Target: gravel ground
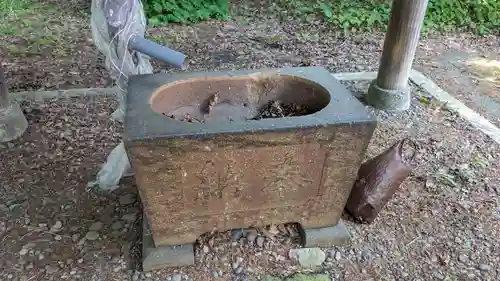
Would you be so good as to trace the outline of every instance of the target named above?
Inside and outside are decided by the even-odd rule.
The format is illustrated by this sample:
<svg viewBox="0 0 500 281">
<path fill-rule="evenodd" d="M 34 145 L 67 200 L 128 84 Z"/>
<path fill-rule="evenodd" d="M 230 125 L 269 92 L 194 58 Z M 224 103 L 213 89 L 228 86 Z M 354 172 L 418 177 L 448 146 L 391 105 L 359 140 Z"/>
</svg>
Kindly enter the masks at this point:
<svg viewBox="0 0 500 281">
<path fill-rule="evenodd" d="M 75 99 L 23 105 L 30 121 L 29 131 L 19 140 L 2 146 L 0 179 L 1 185 L 0 248 L 1 280 L 180 280 L 252 280 L 269 274 L 283 276 L 302 271 L 296 260 L 289 258 L 289 249 L 297 248 L 298 233 L 295 225 L 279 226 L 263 230 L 233 231 L 203 235 L 196 247 L 196 265 L 144 274 L 139 272 L 140 244 L 140 210 L 133 181 L 125 179 L 119 192 L 107 195 L 97 195 L 89 191 L 87 185 L 108 153 L 119 140 L 121 126 L 108 119 L 116 102 L 100 97 L 92 99 Z M 411 136 L 419 146 L 413 173 L 373 225 L 359 225 L 344 217 L 353 237 L 352 246 L 324 250 L 327 258 L 315 271 L 328 274 L 333 280 L 471 280 L 496 280 L 500 279 L 499 256 L 500 218 L 499 181 L 499 146 L 480 133 L 454 114 L 445 110 L 438 104 L 425 104 L 415 101 L 409 111 L 393 115 L 377 112 L 380 123 L 366 156 L 373 157 L 404 136 Z M 366 91 L 367 82 L 346 85 L 355 91 Z"/>
</svg>

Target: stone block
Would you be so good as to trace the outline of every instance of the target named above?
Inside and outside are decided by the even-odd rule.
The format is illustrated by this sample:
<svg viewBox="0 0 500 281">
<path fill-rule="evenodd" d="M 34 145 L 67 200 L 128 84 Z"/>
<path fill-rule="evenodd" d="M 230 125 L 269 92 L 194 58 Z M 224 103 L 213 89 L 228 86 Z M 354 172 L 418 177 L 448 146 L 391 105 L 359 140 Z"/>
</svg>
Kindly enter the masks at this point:
<svg viewBox="0 0 500 281">
<path fill-rule="evenodd" d="M 127 101 L 124 141 L 133 169 L 155 247 L 194 243 L 200 235 L 215 229 L 222 231 L 236 228 L 259 227 L 271 224 L 298 222 L 305 230 L 336 226 L 339 221 L 367 146 L 376 126 L 376 119 L 366 111 L 363 105 L 324 68 L 308 67 L 279 69 L 144 75 L 130 77 Z M 248 120 L 272 99 L 307 107 L 310 111 L 308 115 L 254 120 Z M 208 118 L 204 112 L 215 96 L 224 107 L 216 108 L 220 114 Z M 185 114 L 203 122 L 193 123 L 173 119 L 168 116 L 181 117 Z"/>
</svg>

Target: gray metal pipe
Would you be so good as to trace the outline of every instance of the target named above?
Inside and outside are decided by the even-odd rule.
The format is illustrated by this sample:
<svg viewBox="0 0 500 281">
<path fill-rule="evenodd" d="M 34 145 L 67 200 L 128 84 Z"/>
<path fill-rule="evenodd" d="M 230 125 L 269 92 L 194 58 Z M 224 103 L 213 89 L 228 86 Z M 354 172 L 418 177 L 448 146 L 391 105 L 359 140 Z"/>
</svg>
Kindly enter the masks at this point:
<svg viewBox="0 0 500 281">
<path fill-rule="evenodd" d="M 140 52 L 153 58 L 167 63 L 178 68 L 183 68 L 186 56 L 184 54 L 154 42 L 146 39 L 140 36 L 134 36 L 129 43 L 129 47 L 133 50 Z"/>
</svg>

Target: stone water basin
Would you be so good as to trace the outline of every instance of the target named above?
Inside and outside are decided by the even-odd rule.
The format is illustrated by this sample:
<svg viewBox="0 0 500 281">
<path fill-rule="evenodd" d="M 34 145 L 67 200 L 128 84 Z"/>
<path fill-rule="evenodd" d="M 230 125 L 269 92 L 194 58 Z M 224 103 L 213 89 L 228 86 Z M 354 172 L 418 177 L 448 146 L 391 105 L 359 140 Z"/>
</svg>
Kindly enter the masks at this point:
<svg viewBox="0 0 500 281">
<path fill-rule="evenodd" d="M 124 140 L 144 208 L 145 218 L 155 247 L 191 244 L 202 234 L 216 229 L 222 231 L 236 228 L 261 227 L 266 225 L 293 222 L 299 223 L 306 230 L 337 226 L 367 146 L 376 126 L 376 119 L 366 111 L 364 106 L 323 67 L 297 68 L 146 75 L 130 77 L 128 91 Z M 290 116 L 258 119 L 261 109 L 274 101 L 294 105 L 304 109 L 299 116 Z"/>
</svg>

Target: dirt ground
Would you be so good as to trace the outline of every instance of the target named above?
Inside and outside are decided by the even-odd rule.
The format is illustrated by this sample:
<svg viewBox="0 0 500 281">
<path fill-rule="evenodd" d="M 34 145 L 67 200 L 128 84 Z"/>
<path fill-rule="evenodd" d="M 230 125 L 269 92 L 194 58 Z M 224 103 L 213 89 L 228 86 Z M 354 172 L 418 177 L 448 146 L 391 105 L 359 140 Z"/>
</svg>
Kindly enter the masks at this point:
<svg viewBox="0 0 500 281">
<path fill-rule="evenodd" d="M 301 270 L 296 261 L 288 258 L 288 249 L 297 247 L 295 230 L 279 231 L 275 239 L 260 234 L 251 245 L 234 240 L 230 231 L 212 237 L 217 252 L 205 250 L 204 243 L 197 245 L 196 266 L 164 270 L 146 274 L 139 272 L 141 209 L 136 199 L 136 189 L 132 179 L 125 179 L 116 193 L 106 195 L 93 193 L 88 186 L 109 152 L 120 141 L 122 126 L 109 118 L 117 103 L 104 97 L 55 101 L 38 104 L 29 102 L 23 104 L 30 126 L 23 138 L 0 146 L 0 280 L 251 280 L 268 275 L 286 276 Z M 317 271 L 328 275 L 335 280 L 500 280 L 500 187 L 499 146 L 453 113 L 443 109 L 441 104 L 424 104 L 415 99 L 410 110 L 396 114 L 377 113 L 380 123 L 367 152 L 367 158 L 374 156 L 405 135 L 413 138 L 419 144 L 414 171 L 374 224 L 368 226 L 354 223 L 346 216 L 346 223 L 353 236 L 352 244 L 346 247 L 326 249 L 327 259 Z M 383 34 L 361 34 L 345 37 L 318 22 L 279 21 L 267 14 L 245 9 L 231 21 L 223 23 L 209 22 L 190 27 L 180 26 L 149 30 L 149 37 L 186 53 L 191 60 L 186 71 L 318 65 L 327 67 L 331 72 L 376 71 L 383 41 Z M 54 36 L 29 37 L 3 32 L 1 52 L 12 91 L 106 86 L 108 82 L 103 60 L 90 41 L 86 5 L 71 4 L 47 11 L 45 18 L 30 22 L 14 21 L 20 29 L 32 28 L 31 34 L 46 34 L 48 23 Z M 490 79 L 494 66 L 486 74 L 480 66 L 484 61 L 469 58 L 495 59 L 494 54 L 499 54 L 498 37 L 480 38 L 469 35 L 445 35 L 421 40 L 416 68 L 431 76 L 438 84 L 496 123 L 494 102 L 498 102 L 498 82 Z M 367 82 L 345 83 L 354 92 L 366 92 Z M 466 58 L 456 55 L 463 64 L 456 64 L 455 55 L 465 47 L 468 52 Z M 175 71 L 155 63 L 156 71 Z M 487 107 L 474 99 L 483 100 L 488 95 Z M 426 95 L 415 87 L 415 96 Z"/>
<path fill-rule="evenodd" d="M 108 195 L 99 195 L 90 191 L 87 185 L 108 153 L 119 140 L 121 125 L 109 120 L 115 101 L 101 97 L 93 99 L 75 99 L 37 104 L 23 103 L 31 124 L 23 138 L 2 147 L 0 179 L 2 188 L 0 258 L 2 269 L 0 280 L 169 280 L 179 275 L 186 280 L 253 280 L 269 274 L 284 276 L 301 271 L 296 261 L 288 258 L 288 249 L 297 247 L 297 231 L 280 231 L 275 239 L 260 234 L 251 245 L 239 240 L 233 241 L 231 232 L 216 234 L 210 243 L 217 251 L 205 250 L 206 241 L 197 245 L 196 265 L 146 274 L 136 273 L 140 256 L 140 210 L 133 181 L 126 179 L 118 192 Z M 414 172 L 373 225 L 359 225 L 344 217 L 353 237 L 352 245 L 324 250 L 329 257 L 316 271 L 327 274 L 334 280 L 458 280 L 497 280 L 500 276 L 499 262 L 500 210 L 498 177 L 500 150 L 497 144 L 478 132 L 455 114 L 442 109 L 441 105 L 426 105 L 414 100 L 410 111 L 391 115 L 377 111 L 380 123 L 367 152 L 367 157 L 374 156 L 402 137 L 409 136 L 418 143 Z M 351 89 L 365 91 L 367 83 L 348 84 Z"/>
<path fill-rule="evenodd" d="M 449 35 L 449 36 L 438 38 L 431 40 L 425 40 L 420 43 L 417 62 L 414 66 L 414 68 L 424 73 L 444 89 L 471 108 L 483 115 L 497 126 L 500 126 L 500 57 L 499 48 L 500 44 L 497 38 L 492 37 L 480 38 L 472 36 Z"/>
</svg>

